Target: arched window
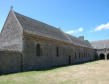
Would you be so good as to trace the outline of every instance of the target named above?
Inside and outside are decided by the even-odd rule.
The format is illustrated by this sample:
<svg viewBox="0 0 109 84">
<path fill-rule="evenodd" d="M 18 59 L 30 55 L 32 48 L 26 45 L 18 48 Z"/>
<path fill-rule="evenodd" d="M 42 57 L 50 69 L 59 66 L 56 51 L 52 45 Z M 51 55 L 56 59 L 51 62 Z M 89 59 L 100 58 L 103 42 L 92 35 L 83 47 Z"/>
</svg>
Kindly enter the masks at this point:
<svg viewBox="0 0 109 84">
<path fill-rule="evenodd" d="M 39 56 L 41 55 L 40 44 L 37 44 L 36 47 L 36 55 Z"/>
<path fill-rule="evenodd" d="M 56 47 L 56 56 L 59 56 L 59 49 L 60 48 Z"/>
</svg>

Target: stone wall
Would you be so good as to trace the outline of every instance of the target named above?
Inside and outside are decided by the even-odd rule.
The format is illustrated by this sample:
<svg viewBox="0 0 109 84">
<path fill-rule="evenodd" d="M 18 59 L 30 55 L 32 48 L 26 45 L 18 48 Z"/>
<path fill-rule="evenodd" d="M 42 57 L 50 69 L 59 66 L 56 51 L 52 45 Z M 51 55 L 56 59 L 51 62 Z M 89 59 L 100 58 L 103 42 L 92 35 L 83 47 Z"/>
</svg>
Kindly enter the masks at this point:
<svg viewBox="0 0 109 84">
<path fill-rule="evenodd" d="M 22 57 L 21 53 L 17 52 L 7 51 L 0 51 L 0 74 L 9 73 L 16 72 L 20 72 L 21 70 L 21 62 L 22 64 L 21 59 L 21 55 Z"/>
<path fill-rule="evenodd" d="M 46 68 L 54 66 L 59 66 L 71 64 L 82 62 L 93 60 L 94 60 L 95 51 L 92 49 L 78 46 L 70 44 L 63 43 L 55 40 L 53 40 L 46 38 L 35 36 L 31 36 L 25 35 L 23 41 L 24 39 L 23 48 L 23 69 L 26 70 L 30 70 L 37 69 Z M 37 56 L 37 52 L 36 48 L 37 44 L 40 44 L 41 51 L 39 52 L 41 52 L 41 56 Z M 57 52 L 56 54 L 56 50 L 57 46 L 59 49 L 59 56 L 56 56 Z"/>
<path fill-rule="evenodd" d="M 101 59 L 100 56 L 102 53 L 105 57 L 105 59 L 109 59 L 108 55 L 109 53 L 109 48 L 105 48 L 103 49 L 96 49 L 98 57 L 98 59 Z"/>
<path fill-rule="evenodd" d="M 27 36 L 25 35 L 23 39 L 23 50 L 22 55 L 20 52 L 6 51 L 0 51 L 0 74 L 16 72 L 32 70 L 41 69 L 47 68 L 55 66 L 59 66 L 72 64 L 94 60 L 95 54 L 95 50 L 93 49 L 82 47 L 70 44 L 63 43 L 55 40 L 53 40 L 46 38 L 35 36 L 36 37 L 31 36 Z M 40 44 L 40 56 L 37 56 L 37 44 Z M 57 51 L 56 49 L 58 46 L 58 57 L 57 55 Z"/>
</svg>

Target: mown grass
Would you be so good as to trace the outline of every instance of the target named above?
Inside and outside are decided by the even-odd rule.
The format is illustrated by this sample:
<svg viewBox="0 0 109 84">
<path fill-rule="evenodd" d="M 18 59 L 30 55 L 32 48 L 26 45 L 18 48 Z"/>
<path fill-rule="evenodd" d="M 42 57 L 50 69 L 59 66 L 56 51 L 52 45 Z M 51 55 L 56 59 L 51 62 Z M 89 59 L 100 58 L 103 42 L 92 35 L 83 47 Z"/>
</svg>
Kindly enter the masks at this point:
<svg viewBox="0 0 109 84">
<path fill-rule="evenodd" d="M 0 84 L 109 84 L 109 61 L 107 60 L 99 60 L 101 61 L 96 61 L 83 64 L 78 65 L 74 65 L 63 67 L 61 67 L 49 70 L 36 71 L 22 72 L 13 74 L 3 75 L 0 76 Z"/>
</svg>

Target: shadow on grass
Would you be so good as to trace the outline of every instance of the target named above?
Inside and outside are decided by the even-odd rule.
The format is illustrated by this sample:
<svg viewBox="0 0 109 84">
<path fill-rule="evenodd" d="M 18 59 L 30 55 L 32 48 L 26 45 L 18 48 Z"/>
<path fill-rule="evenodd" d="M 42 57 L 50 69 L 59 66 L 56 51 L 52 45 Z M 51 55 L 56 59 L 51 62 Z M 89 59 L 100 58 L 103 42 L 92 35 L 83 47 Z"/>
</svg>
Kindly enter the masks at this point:
<svg viewBox="0 0 109 84">
<path fill-rule="evenodd" d="M 59 68 L 66 67 L 74 65 L 75 66 L 76 65 L 80 65 L 93 62 L 95 61 L 99 61 L 97 60 L 91 60 L 93 61 L 82 62 L 70 64 L 66 65 L 54 66 L 49 68 L 45 68 L 36 70 L 34 71 L 46 71 L 55 69 Z"/>
<path fill-rule="evenodd" d="M 83 62 L 75 63 L 67 65 L 63 65 L 55 66 L 44 68 L 31 70 L 18 72 L 4 73 L 6 74 L 0 74 L 0 76 L 5 75 L 15 74 L 20 73 L 26 72 L 37 71 L 47 71 L 60 68 L 65 67 L 71 66 L 74 65 L 75 66 L 76 65 L 80 65 L 93 62 L 95 61 L 99 61 L 97 60 L 90 60 L 92 61 L 87 61 Z"/>
</svg>

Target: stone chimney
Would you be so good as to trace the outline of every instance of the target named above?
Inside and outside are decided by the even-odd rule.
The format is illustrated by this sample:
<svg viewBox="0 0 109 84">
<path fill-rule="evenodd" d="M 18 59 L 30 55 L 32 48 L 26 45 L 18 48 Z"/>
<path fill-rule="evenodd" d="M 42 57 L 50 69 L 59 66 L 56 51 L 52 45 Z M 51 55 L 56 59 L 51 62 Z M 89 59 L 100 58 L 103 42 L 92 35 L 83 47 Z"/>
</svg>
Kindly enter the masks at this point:
<svg viewBox="0 0 109 84">
<path fill-rule="evenodd" d="M 78 37 L 80 40 L 84 40 L 84 36 L 80 36 Z"/>
</svg>

